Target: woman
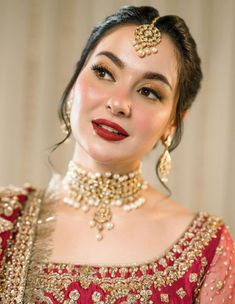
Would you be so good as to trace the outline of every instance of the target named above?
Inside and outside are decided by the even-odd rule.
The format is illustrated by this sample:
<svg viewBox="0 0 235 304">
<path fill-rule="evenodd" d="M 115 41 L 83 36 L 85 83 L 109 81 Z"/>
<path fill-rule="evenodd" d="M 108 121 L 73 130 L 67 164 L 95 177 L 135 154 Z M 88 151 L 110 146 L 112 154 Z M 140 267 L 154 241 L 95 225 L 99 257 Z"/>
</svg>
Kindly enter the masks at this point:
<svg viewBox="0 0 235 304">
<path fill-rule="evenodd" d="M 234 303 L 235 257 L 232 239 L 223 221 L 215 216 L 200 212 L 195 214 L 148 184 L 141 175 L 141 159 L 161 141 L 165 149 L 157 164 L 157 174 L 165 188 L 170 168 L 170 152 L 180 143 L 183 120 L 199 89 L 202 76 L 196 45 L 183 20 L 176 16 L 159 17 L 158 11 L 151 7 L 140 7 L 126 6 L 94 28 L 83 51 L 73 76 L 64 93 L 59 111 L 66 133 L 65 141 L 72 133 L 75 142 L 73 158 L 64 177 L 55 174 L 44 193 L 27 185 L 23 188 L 8 187 L 1 190 L 1 299 L 3 303 L 207 303 Z"/>
</svg>

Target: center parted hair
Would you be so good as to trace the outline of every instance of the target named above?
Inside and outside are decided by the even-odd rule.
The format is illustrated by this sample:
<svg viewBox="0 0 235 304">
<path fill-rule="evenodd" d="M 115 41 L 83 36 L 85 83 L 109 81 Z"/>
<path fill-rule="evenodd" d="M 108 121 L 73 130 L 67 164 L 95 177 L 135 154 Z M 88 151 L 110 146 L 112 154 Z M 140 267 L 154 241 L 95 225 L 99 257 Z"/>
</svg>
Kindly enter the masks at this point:
<svg viewBox="0 0 235 304">
<path fill-rule="evenodd" d="M 178 77 L 177 98 L 175 106 L 174 120 L 176 128 L 169 151 L 174 150 L 179 144 L 181 140 L 183 132 L 183 122 L 182 117 L 185 111 L 190 108 L 199 90 L 202 77 L 201 65 L 201 61 L 198 55 L 196 44 L 187 26 L 182 18 L 174 15 L 168 15 L 158 18 L 158 19 L 155 25 L 161 32 L 167 34 L 172 40 L 175 46 L 178 60 Z M 66 109 L 66 103 L 75 82 L 91 53 L 103 37 L 120 26 L 127 25 L 133 25 L 150 24 L 154 18 L 159 17 L 158 11 L 154 8 L 149 6 L 142 6 L 138 7 L 132 6 L 123 6 L 115 13 L 109 16 L 96 26 L 93 29 L 82 52 L 79 60 L 76 65 L 75 70 L 71 78 L 64 91 L 60 102 L 58 111 L 61 122 L 65 127 L 66 131 L 66 135 L 64 139 L 55 145 L 52 150 L 53 151 L 71 135 L 71 128 L 68 122 L 69 118 Z"/>
</svg>

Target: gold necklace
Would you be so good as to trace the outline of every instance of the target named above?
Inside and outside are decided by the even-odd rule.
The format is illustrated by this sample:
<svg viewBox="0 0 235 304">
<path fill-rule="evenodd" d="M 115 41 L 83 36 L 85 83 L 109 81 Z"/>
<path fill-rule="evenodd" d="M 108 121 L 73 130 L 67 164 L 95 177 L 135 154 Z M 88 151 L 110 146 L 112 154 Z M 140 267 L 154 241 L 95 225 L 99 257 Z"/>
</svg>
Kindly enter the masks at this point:
<svg viewBox="0 0 235 304">
<path fill-rule="evenodd" d="M 91 208 L 95 208 L 93 218 L 89 222 L 89 227 L 96 227 L 98 231 L 96 235 L 96 240 L 102 240 L 103 236 L 102 231 L 106 228 L 110 231 L 115 225 L 111 222 L 112 216 L 111 206 L 122 207 L 124 211 L 130 211 L 141 207 L 145 202 L 145 198 L 140 197 L 140 191 L 148 188 L 148 183 L 145 181 L 141 173 L 141 169 L 129 173 L 124 175 L 109 172 L 105 172 L 104 174 L 88 172 L 81 168 L 75 163 L 75 162 L 69 161 L 68 170 L 62 182 L 64 193 L 65 191 L 64 203 L 75 208 L 79 208 L 84 212 L 88 212 Z"/>
</svg>

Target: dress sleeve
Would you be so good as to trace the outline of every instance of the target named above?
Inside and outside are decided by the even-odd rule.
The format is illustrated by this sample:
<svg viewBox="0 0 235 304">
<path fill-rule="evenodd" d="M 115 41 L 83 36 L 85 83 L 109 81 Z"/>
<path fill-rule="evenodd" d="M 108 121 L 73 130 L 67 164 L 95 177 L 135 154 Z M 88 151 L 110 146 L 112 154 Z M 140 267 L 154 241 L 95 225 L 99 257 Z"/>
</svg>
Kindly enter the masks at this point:
<svg viewBox="0 0 235 304">
<path fill-rule="evenodd" d="M 235 245 L 229 232 L 226 226 L 224 226 L 218 246 L 216 249 L 216 252 L 211 264 L 205 276 L 205 278 L 198 296 L 196 303 L 205 304 L 211 303 L 216 304 L 220 304 L 224 303 L 229 304 L 235 303 Z"/>
</svg>

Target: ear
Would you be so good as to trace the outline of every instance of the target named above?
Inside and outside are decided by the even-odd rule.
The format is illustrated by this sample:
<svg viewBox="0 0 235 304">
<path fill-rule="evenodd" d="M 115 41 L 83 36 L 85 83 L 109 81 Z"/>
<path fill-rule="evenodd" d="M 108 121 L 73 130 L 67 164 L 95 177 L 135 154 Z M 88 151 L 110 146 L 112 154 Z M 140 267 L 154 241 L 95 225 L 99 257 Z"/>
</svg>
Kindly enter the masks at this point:
<svg viewBox="0 0 235 304">
<path fill-rule="evenodd" d="M 169 125 L 164 133 L 161 137 L 162 145 L 163 143 L 168 137 L 169 136 L 171 136 L 172 139 L 176 130 L 176 128 L 175 124 L 170 124 L 172 125 Z"/>
<path fill-rule="evenodd" d="M 74 86 L 73 86 L 70 91 L 69 95 L 69 99 L 72 99 L 73 101 L 74 95 L 75 91 L 74 93 L 75 89 Z"/>
<path fill-rule="evenodd" d="M 183 122 L 188 115 L 189 110 L 184 111 L 181 115 L 181 119 Z"/>
<path fill-rule="evenodd" d="M 172 139 L 174 135 L 176 130 L 176 124 L 174 119 L 172 119 L 169 123 L 164 133 L 161 138 L 162 143 L 166 140 L 168 136 L 171 136 Z M 184 111 L 181 115 L 181 120 L 184 121 L 188 114 L 188 110 Z"/>
</svg>

